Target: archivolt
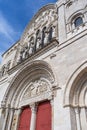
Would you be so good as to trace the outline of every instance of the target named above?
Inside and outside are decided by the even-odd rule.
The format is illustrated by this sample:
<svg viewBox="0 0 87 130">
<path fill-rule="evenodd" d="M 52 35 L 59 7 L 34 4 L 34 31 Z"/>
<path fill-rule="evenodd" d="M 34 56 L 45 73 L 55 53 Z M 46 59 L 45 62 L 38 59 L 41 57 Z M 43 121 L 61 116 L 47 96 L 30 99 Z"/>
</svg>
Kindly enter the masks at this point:
<svg viewBox="0 0 87 130">
<path fill-rule="evenodd" d="M 64 105 L 65 107 L 68 106 L 78 107 L 76 106 L 80 107 L 84 107 L 86 105 L 85 100 L 87 88 L 87 60 L 86 62 L 79 66 L 76 71 L 72 74 L 66 86 L 66 88 L 64 94 Z"/>
<path fill-rule="evenodd" d="M 54 84 L 55 80 L 55 77 L 52 70 L 51 69 L 51 68 L 48 63 L 47 63 L 43 61 L 35 61 L 24 65 L 15 76 L 11 83 L 10 84 L 5 94 L 3 101 L 6 107 L 9 103 L 12 108 L 13 106 L 17 107 L 17 102 L 18 104 L 17 100 L 19 100 L 19 96 L 22 91 L 22 88 L 23 90 L 25 86 L 26 87 L 31 81 L 36 79 L 40 77 L 43 77 L 49 80 L 51 84 Z"/>
</svg>

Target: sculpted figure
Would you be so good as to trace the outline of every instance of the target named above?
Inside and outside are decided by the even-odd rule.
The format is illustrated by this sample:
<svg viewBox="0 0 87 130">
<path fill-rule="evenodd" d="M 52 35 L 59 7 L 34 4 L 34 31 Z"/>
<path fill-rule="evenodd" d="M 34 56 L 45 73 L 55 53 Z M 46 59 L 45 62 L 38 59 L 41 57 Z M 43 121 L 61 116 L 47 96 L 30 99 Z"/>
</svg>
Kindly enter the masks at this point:
<svg viewBox="0 0 87 130">
<path fill-rule="evenodd" d="M 57 27 L 53 26 L 53 28 L 52 32 L 53 30 L 52 34 L 52 38 L 55 38 L 56 36 L 56 28 Z"/>
<path fill-rule="evenodd" d="M 46 30 L 44 40 L 44 45 L 47 45 L 48 44 L 49 34 Z"/>
<path fill-rule="evenodd" d="M 36 46 L 36 50 L 42 49 L 41 48 L 41 38 L 38 38 L 37 41 Z"/>
<path fill-rule="evenodd" d="M 25 49 L 23 49 L 23 51 L 22 58 L 25 59 Z"/>
<path fill-rule="evenodd" d="M 23 50 L 21 50 L 20 53 L 20 57 L 19 61 L 20 63 L 23 59 Z"/>
<path fill-rule="evenodd" d="M 6 68 L 7 67 L 3 66 L 1 72 L 2 77 L 6 72 Z"/>
<path fill-rule="evenodd" d="M 5 68 L 6 73 L 10 68 L 11 61 L 10 63 L 9 61 Z"/>
<path fill-rule="evenodd" d="M 28 58 L 29 54 L 28 51 L 28 46 L 26 46 L 25 49 L 25 58 Z"/>
<path fill-rule="evenodd" d="M 29 51 L 29 55 L 32 55 L 34 52 L 35 44 L 34 43 L 34 39 L 32 38 L 30 42 Z"/>
</svg>

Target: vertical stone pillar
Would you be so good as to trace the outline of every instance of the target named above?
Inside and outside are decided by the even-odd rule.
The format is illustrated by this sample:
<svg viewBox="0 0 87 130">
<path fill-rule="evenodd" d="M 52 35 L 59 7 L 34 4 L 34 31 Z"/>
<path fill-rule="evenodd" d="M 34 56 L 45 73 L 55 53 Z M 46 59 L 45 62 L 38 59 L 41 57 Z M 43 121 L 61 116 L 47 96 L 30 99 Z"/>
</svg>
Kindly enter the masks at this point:
<svg viewBox="0 0 87 130">
<path fill-rule="evenodd" d="M 20 116 L 21 112 L 21 108 L 20 107 L 17 111 L 16 118 L 15 127 L 14 125 L 14 130 L 17 130 L 19 121 Z"/>
<path fill-rule="evenodd" d="M 6 108 L 5 118 L 3 124 L 2 130 L 5 130 L 6 126 L 6 124 L 9 112 L 9 108 Z"/>
<path fill-rule="evenodd" d="M 51 100 L 50 101 L 52 113 L 51 111 L 51 117 L 52 127 L 51 125 L 52 128 L 50 129 L 54 130 L 54 100 L 53 99 Z"/>
<path fill-rule="evenodd" d="M 31 117 L 30 130 L 35 130 L 36 122 L 36 118 L 37 106 L 36 104 L 34 104 L 30 105 L 30 107 L 32 112 Z"/>
<path fill-rule="evenodd" d="M 58 20 L 58 30 L 59 38 L 59 42 L 60 44 L 64 42 L 66 39 L 66 26 L 65 13 L 65 6 L 64 1 L 60 1 L 59 3 L 58 1 L 58 17 L 59 15 Z"/>
<path fill-rule="evenodd" d="M 10 117 L 9 121 L 8 128 L 7 130 L 11 130 L 12 121 L 14 112 L 14 109 L 12 107 L 10 110 Z"/>
<path fill-rule="evenodd" d="M 81 124 L 82 130 L 87 130 L 87 124 L 86 117 L 86 113 L 85 108 L 81 108 L 80 116 L 81 122 Z"/>
<path fill-rule="evenodd" d="M 75 108 L 76 117 L 77 129 L 77 130 L 81 130 L 81 126 L 80 117 L 80 109 L 79 108 Z"/>
</svg>

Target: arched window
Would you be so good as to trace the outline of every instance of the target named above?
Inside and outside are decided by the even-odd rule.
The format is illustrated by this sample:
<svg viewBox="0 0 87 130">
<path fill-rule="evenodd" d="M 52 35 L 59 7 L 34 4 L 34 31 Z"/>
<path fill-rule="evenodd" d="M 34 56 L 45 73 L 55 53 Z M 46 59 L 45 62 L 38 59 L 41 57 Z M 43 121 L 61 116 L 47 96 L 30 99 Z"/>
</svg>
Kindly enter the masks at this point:
<svg viewBox="0 0 87 130">
<path fill-rule="evenodd" d="M 79 17 L 75 19 L 74 23 L 75 27 L 77 27 L 83 23 L 83 19 L 80 17 Z"/>
</svg>

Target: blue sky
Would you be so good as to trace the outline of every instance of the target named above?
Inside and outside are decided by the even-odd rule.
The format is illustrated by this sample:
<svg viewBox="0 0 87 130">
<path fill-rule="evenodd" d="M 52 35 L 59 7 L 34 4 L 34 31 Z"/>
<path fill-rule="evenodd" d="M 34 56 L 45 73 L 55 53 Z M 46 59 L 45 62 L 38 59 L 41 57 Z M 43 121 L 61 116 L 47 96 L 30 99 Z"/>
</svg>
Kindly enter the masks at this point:
<svg viewBox="0 0 87 130">
<path fill-rule="evenodd" d="M 24 30 L 27 25 L 32 18 L 39 9 L 43 6 L 49 3 L 53 3 L 57 1 L 58 0 L 0 0 L 0 55 L 4 52 L 13 44 L 18 40 L 20 39 L 20 37 Z M 0 57 L 0 62 L 1 60 L 1 55 Z"/>
</svg>

